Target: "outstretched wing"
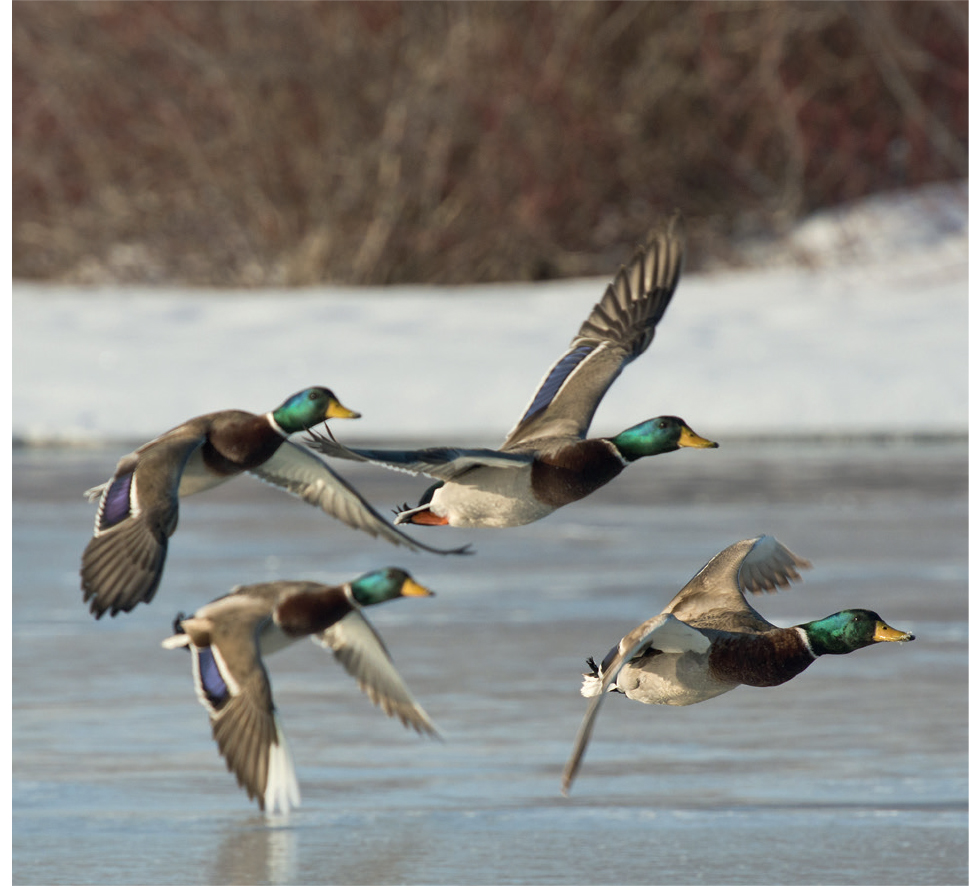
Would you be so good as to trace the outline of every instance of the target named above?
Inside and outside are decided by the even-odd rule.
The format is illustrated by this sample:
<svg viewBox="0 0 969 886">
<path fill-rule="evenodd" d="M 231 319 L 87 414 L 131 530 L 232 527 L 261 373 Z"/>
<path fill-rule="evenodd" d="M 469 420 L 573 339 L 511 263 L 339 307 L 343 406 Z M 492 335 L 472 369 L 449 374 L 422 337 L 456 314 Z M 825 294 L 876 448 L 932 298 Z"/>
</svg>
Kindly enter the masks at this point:
<svg viewBox="0 0 969 886">
<path fill-rule="evenodd" d="M 268 679 L 260 665 L 235 687 L 235 691 L 219 708 L 210 710 L 212 733 L 229 769 L 250 797 L 256 799 L 267 814 L 279 813 L 284 814 L 300 804 L 300 794 L 291 753 L 272 700 Z M 206 656 L 212 656 L 216 646 L 197 650 L 199 660 Z"/>
<path fill-rule="evenodd" d="M 550 369 L 523 415 L 504 442 L 502 451 L 525 446 L 531 441 L 547 437 L 584 439 L 599 402 L 625 366 L 644 352 L 653 339 L 656 327 L 672 299 L 682 267 L 683 244 L 675 232 L 675 221 L 665 231 L 654 233 L 647 245 L 638 249 L 628 268 L 622 267 L 572 341 L 567 351 Z"/>
<path fill-rule="evenodd" d="M 256 605 L 243 612 L 226 628 L 219 622 L 213 622 L 210 646 L 197 646 L 183 634 L 177 634 L 162 643 L 167 648 L 188 647 L 192 654 L 193 674 L 197 697 L 209 715 L 213 736 L 230 772 L 234 774 L 241 787 L 270 815 L 277 811 L 283 814 L 300 804 L 300 794 L 292 757 L 273 702 L 269 679 L 261 660 L 256 635 L 268 617 L 263 606 Z"/>
<path fill-rule="evenodd" d="M 113 616 L 122 611 L 129 611 L 140 602 L 150 602 L 159 585 L 167 553 L 168 538 L 175 532 L 178 516 L 178 488 L 185 466 L 204 440 L 204 434 L 190 429 L 176 429 L 120 459 L 112 479 L 85 493 L 91 499 L 101 496 L 92 536 L 82 556 L 81 583 L 85 601 L 90 601 L 90 610 L 98 619 L 107 611 Z"/>
<path fill-rule="evenodd" d="M 350 448 L 310 430 L 311 440 L 305 444 L 327 456 L 378 464 L 384 467 L 414 474 L 423 474 L 439 480 L 449 481 L 476 467 L 520 468 L 532 463 L 533 455 L 508 453 L 486 448 L 472 449 L 449 447 L 436 447 L 413 450 L 378 450 Z"/>
<path fill-rule="evenodd" d="M 562 793 L 567 794 L 581 764 L 602 699 L 608 694 L 608 688 L 617 681 L 620 670 L 628 663 L 650 649 L 672 653 L 691 651 L 701 653 L 709 648 L 710 642 L 703 633 L 679 621 L 676 617 L 664 613 L 650 619 L 620 641 L 616 655 L 608 663 L 604 660 L 598 693 L 590 689 L 587 684 L 583 686 L 583 694 L 592 695 L 584 717 L 577 734 L 573 752 L 563 772 Z"/>
<path fill-rule="evenodd" d="M 288 440 L 283 443 L 272 457 L 261 465 L 250 470 L 252 474 L 299 497 L 304 501 L 319 508 L 349 526 L 398 545 L 404 546 L 414 551 L 423 550 L 439 554 L 468 553 L 467 546 L 454 549 L 439 549 L 412 539 L 378 514 L 374 508 L 345 480 L 329 468 L 323 460 L 302 446 Z"/>
<path fill-rule="evenodd" d="M 744 593 L 774 592 L 780 588 L 788 588 L 792 581 L 801 581 L 799 570 L 812 568 L 810 562 L 797 556 L 772 536 L 763 535 L 735 543 L 722 551 L 710 560 L 673 599 L 664 611 L 671 613 L 681 620 L 691 622 L 713 613 L 731 612 L 764 625 L 769 626 L 746 601 Z"/>
<path fill-rule="evenodd" d="M 414 699 L 392 661 L 384 643 L 363 614 L 355 610 L 327 629 L 312 636 L 316 642 L 331 649 L 337 659 L 357 682 L 362 691 L 389 716 L 395 716 L 418 732 L 438 736 L 438 731 L 420 704 Z"/>
</svg>

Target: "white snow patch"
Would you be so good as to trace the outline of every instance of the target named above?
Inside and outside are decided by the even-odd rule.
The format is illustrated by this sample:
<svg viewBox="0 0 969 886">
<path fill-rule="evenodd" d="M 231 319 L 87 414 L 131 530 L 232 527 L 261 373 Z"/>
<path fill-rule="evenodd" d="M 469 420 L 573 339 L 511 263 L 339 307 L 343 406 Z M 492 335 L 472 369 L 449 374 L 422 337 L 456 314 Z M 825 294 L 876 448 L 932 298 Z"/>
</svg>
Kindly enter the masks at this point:
<svg viewBox="0 0 969 886">
<path fill-rule="evenodd" d="M 520 415 L 536 385 L 563 350 L 605 288 L 605 279 L 457 287 L 319 288 L 302 290 L 216 291 L 152 288 L 105 290 L 17 283 L 13 287 L 13 435 L 28 441 L 147 440 L 192 416 L 229 407 L 264 413 L 301 388 L 325 384 L 363 419 L 334 425 L 342 440 L 409 439 L 429 445 L 458 442 L 497 446 Z M 611 435 L 656 414 L 679 414 L 701 435 L 777 433 L 966 433 L 969 395 L 966 189 L 964 181 L 906 194 L 883 195 L 807 219 L 776 252 L 801 259 L 779 266 L 776 254 L 759 270 L 685 276 L 648 352 L 626 369 L 599 407 L 590 434 Z"/>
</svg>

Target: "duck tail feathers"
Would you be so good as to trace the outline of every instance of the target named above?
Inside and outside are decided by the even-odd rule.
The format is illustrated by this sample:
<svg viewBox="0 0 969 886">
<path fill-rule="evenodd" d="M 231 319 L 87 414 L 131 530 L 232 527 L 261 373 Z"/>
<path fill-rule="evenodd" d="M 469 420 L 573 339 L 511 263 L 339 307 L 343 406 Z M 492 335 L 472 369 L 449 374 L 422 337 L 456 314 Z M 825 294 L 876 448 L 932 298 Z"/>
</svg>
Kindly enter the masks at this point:
<svg viewBox="0 0 969 886">
<path fill-rule="evenodd" d="M 102 495 L 106 488 L 110 485 L 110 481 L 105 481 L 105 482 L 86 490 L 83 494 L 86 499 L 91 502 L 97 501 Z"/>
<path fill-rule="evenodd" d="M 177 633 L 163 640 L 161 644 L 165 649 L 174 649 L 184 647 L 188 647 L 190 644 L 190 639 L 186 633 Z"/>
<path fill-rule="evenodd" d="M 587 663 L 591 669 L 591 673 L 583 674 L 583 683 L 580 689 L 581 696 L 589 698 L 602 694 L 602 679 L 599 667 L 596 664 L 593 657 L 588 657 Z"/>
<path fill-rule="evenodd" d="M 175 618 L 172 625 L 173 635 L 162 641 L 161 645 L 167 649 L 172 649 L 190 646 L 190 639 L 181 622 L 187 617 L 183 612 L 179 612 Z"/>
</svg>

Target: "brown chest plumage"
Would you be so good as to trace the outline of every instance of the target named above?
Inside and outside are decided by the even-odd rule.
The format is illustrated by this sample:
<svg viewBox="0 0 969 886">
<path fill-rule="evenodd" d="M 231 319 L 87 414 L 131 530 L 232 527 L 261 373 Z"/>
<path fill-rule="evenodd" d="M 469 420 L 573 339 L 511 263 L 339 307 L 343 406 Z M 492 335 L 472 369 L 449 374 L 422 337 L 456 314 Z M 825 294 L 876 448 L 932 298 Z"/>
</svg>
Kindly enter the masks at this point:
<svg viewBox="0 0 969 886">
<path fill-rule="evenodd" d="M 709 666 L 711 673 L 719 679 L 729 682 L 758 687 L 773 686 L 783 684 L 802 672 L 814 661 L 814 657 L 796 632 L 790 629 L 779 629 L 760 634 L 714 641 L 710 651 Z"/>
<path fill-rule="evenodd" d="M 617 476 L 625 466 L 621 459 L 609 444 L 601 440 L 590 440 L 578 442 L 562 448 L 552 456 L 538 460 L 533 464 L 531 481 L 532 491 L 538 501 L 556 507 L 560 507 L 585 497 Z"/>
<path fill-rule="evenodd" d="M 262 416 L 240 413 L 230 419 L 224 419 L 211 429 L 202 448 L 202 456 L 206 467 L 218 474 L 229 476 L 248 470 L 267 461 L 284 442 L 284 438 L 274 431 Z"/>
<path fill-rule="evenodd" d="M 352 608 L 344 592 L 338 588 L 330 588 L 323 591 L 316 590 L 295 593 L 288 596 L 277 606 L 275 618 L 280 627 L 288 636 L 296 638 L 303 637 L 322 631 L 339 621 L 350 612 Z"/>
</svg>

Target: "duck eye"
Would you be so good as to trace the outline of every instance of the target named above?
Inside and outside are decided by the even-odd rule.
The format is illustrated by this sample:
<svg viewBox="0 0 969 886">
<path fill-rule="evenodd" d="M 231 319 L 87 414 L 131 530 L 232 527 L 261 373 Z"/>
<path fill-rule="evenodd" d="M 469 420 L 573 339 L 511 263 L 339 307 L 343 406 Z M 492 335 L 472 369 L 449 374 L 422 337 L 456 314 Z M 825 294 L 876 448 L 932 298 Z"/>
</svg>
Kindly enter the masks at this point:
<svg viewBox="0 0 969 886">
<path fill-rule="evenodd" d="M 309 393 L 308 397 L 310 400 L 314 400 L 319 399 L 320 395 L 321 394 L 317 391 L 313 391 Z"/>
</svg>

